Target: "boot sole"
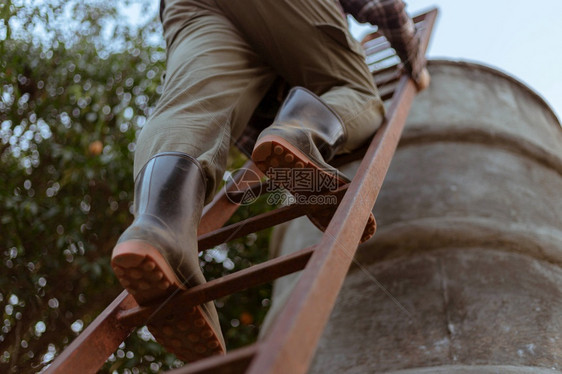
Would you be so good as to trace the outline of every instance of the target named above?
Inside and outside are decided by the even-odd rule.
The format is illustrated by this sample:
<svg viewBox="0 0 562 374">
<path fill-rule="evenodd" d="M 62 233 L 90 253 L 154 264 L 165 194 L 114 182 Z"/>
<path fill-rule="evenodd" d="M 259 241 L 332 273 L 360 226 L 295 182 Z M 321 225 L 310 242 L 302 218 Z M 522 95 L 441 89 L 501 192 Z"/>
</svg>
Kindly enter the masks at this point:
<svg viewBox="0 0 562 374">
<path fill-rule="evenodd" d="M 283 138 L 279 136 L 271 135 L 266 135 L 256 143 L 252 155 L 252 159 L 256 165 L 265 175 L 269 177 L 267 172 L 271 168 L 275 169 L 280 168 L 297 168 L 314 169 L 323 174 L 327 178 L 336 183 L 338 188 L 350 182 L 349 181 L 326 171 L 323 167 L 318 165 L 301 151 Z M 364 242 L 373 236 L 376 230 L 376 220 L 371 212 L 359 243 Z M 321 223 L 325 219 L 309 214 L 311 221 L 320 229 L 324 231 L 328 226 Z M 295 193 L 290 188 L 288 192 Z M 321 193 L 326 191 L 317 191 Z"/>
<path fill-rule="evenodd" d="M 111 265 L 121 284 L 134 298 L 140 306 L 144 306 L 163 301 L 168 297 L 179 290 L 186 290 L 168 263 L 158 250 L 146 242 L 138 240 L 131 240 L 118 244 L 115 248 L 112 256 Z M 217 354 L 225 354 L 225 349 L 207 317 L 201 306 L 197 306 L 186 312 L 168 315 L 165 320 L 152 320 L 147 323 L 148 329 L 159 343 L 168 351 L 175 354 L 182 361 L 191 362 Z"/>
<path fill-rule="evenodd" d="M 322 174 L 326 179 L 336 183 L 338 188 L 350 182 L 349 181 L 334 174 L 327 172 L 323 166 L 319 165 L 312 160 L 305 154 L 282 137 L 273 135 L 266 135 L 256 143 L 252 155 L 252 159 L 260 170 L 267 176 L 267 172 L 270 168 L 275 169 L 289 168 L 294 169 L 312 169 Z M 313 186 L 311 193 L 320 193 L 326 191 L 316 191 L 316 186 Z M 289 192 L 294 193 L 290 188 Z"/>
</svg>

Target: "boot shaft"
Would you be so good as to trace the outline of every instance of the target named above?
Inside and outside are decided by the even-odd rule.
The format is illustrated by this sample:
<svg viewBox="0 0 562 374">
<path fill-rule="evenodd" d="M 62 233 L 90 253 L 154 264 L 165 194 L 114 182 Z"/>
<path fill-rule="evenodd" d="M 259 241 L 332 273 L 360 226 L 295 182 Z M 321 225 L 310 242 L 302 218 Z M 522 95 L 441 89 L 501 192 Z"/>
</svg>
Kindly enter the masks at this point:
<svg viewBox="0 0 562 374">
<path fill-rule="evenodd" d="M 341 119 L 335 112 L 316 95 L 310 91 L 301 87 L 294 87 L 289 93 L 277 115 L 272 126 L 268 129 L 270 134 L 278 126 L 286 135 L 292 131 L 298 132 L 302 134 L 295 134 L 294 139 L 305 138 L 311 139 L 325 161 L 331 160 L 347 139 L 345 128 Z"/>
<path fill-rule="evenodd" d="M 135 181 L 134 215 L 136 219 L 145 214 L 154 216 L 164 221 L 169 225 L 175 226 L 174 222 L 186 221 L 186 212 L 198 226 L 204 202 L 205 190 L 205 178 L 202 170 L 197 160 L 185 154 L 177 152 L 168 152 L 158 154 L 149 160 L 140 172 Z"/>
</svg>

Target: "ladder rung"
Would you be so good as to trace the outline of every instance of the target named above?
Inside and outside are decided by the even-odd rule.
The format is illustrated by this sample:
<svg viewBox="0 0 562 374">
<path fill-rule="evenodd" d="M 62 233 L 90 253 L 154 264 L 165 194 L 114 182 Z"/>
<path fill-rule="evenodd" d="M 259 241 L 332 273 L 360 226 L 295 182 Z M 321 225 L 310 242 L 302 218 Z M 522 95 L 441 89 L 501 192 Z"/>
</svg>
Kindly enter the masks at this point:
<svg viewBox="0 0 562 374">
<path fill-rule="evenodd" d="M 394 51 L 395 50 L 386 49 L 376 54 L 371 55 L 367 57 L 367 65 L 371 66 L 372 65 L 380 65 L 385 61 L 389 60 L 390 59 L 394 59 L 400 62 L 399 58 Z M 381 69 L 376 69 L 379 70 Z"/>
<path fill-rule="evenodd" d="M 381 37 L 374 40 L 371 40 L 365 43 L 364 47 L 365 53 L 366 55 L 370 55 L 375 54 L 390 48 L 390 43 L 383 37 Z"/>
<path fill-rule="evenodd" d="M 267 183 L 258 182 L 251 185 L 247 188 L 242 191 L 239 190 L 235 191 L 226 191 L 226 195 L 229 200 L 236 204 L 242 203 L 245 196 L 249 193 L 256 197 L 262 194 Z"/>
<path fill-rule="evenodd" d="M 167 371 L 166 374 L 227 374 L 240 373 L 246 370 L 259 348 L 259 342 L 251 345 L 235 350 L 224 355 L 210 357 L 171 371 Z"/>
<path fill-rule="evenodd" d="M 249 179 L 255 175 L 245 172 L 237 173 L 224 188 L 222 188 L 220 192 L 216 194 L 212 201 L 206 206 L 205 206 L 198 230 L 198 235 L 203 235 L 224 225 L 233 214 L 238 209 L 239 205 L 229 199 L 227 195 L 228 192 L 238 190 L 240 183 L 247 183 Z M 259 171 L 252 161 L 248 160 L 241 169 L 246 171 L 250 171 L 259 175 Z"/>
<path fill-rule="evenodd" d="M 271 227 L 306 214 L 308 209 L 306 205 L 291 205 L 283 207 L 252 217 L 240 222 L 221 228 L 199 237 L 198 244 L 199 251 L 205 250 L 234 239 L 245 236 L 245 235 Z"/>
<path fill-rule="evenodd" d="M 379 79 L 375 79 L 376 86 L 380 89 L 388 84 L 397 83 L 401 76 L 401 73 L 397 70 L 394 74 L 390 75 L 388 75 Z"/>
<path fill-rule="evenodd" d="M 399 71 L 399 66 L 398 64 L 394 64 L 387 67 L 380 69 L 377 70 L 372 73 L 373 77 L 375 77 L 375 79 L 379 77 L 387 74 L 394 71 Z"/>
<path fill-rule="evenodd" d="M 379 91 L 382 100 L 385 101 L 386 101 L 393 98 L 396 88 L 395 86 L 385 86 L 384 88 Z"/>
<path fill-rule="evenodd" d="M 315 248 L 311 246 L 286 256 L 279 257 L 250 267 L 194 287 L 172 298 L 165 303 L 156 306 L 136 307 L 120 312 L 118 316 L 119 322 L 125 325 L 139 326 L 146 324 L 147 319 L 155 317 L 161 318 L 172 313 L 180 313 L 188 310 L 194 306 L 252 287 L 275 280 L 280 277 L 303 269 L 306 265 Z"/>
<path fill-rule="evenodd" d="M 337 190 L 324 193 L 325 196 L 335 195 L 337 199 L 336 205 L 315 204 L 294 204 L 276 209 L 247 219 L 243 221 L 224 227 L 199 237 L 198 244 L 199 252 L 226 242 L 282 223 L 315 211 L 331 209 L 335 210 L 348 186 L 344 186 Z"/>
</svg>

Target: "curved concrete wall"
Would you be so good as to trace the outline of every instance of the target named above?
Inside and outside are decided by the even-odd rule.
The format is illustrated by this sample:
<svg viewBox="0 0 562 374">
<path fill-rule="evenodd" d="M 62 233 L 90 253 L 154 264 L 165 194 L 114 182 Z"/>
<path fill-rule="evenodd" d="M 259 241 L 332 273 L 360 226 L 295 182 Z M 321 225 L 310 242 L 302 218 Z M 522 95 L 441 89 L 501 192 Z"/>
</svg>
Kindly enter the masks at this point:
<svg viewBox="0 0 562 374">
<path fill-rule="evenodd" d="M 517 81 L 492 69 L 473 64 L 440 61 L 431 63 L 432 85 L 416 98 L 402 139 L 374 209 L 379 229 L 375 237 L 360 248 L 319 346 L 311 373 L 356 373 L 385 372 L 398 374 L 421 373 L 540 373 L 562 371 L 562 200 L 562 129 L 552 112 L 539 97 Z M 276 232 L 277 253 L 288 253 L 316 242 L 321 234 L 303 218 L 285 225 Z M 295 280 L 295 275 L 279 280 L 275 286 L 274 305 L 279 306 Z M 352 175 L 357 163 L 341 169 Z"/>
</svg>

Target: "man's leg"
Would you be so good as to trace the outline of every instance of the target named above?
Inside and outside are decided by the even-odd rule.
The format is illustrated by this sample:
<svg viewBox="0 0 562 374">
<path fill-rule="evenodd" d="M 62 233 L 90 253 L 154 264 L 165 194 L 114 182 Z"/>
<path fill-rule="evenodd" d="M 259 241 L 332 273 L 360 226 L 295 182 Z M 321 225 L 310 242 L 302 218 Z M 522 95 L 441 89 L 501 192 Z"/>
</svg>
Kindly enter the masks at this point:
<svg viewBox="0 0 562 374">
<path fill-rule="evenodd" d="M 327 164 L 335 154 L 349 152 L 357 148 L 369 140 L 382 123 L 384 108 L 373 82 L 360 45 L 351 36 L 337 0 L 216 0 L 217 4 L 240 30 L 253 48 L 263 55 L 265 60 L 292 86 L 302 86 L 307 89 L 294 88 L 279 111 L 273 124 L 264 130 L 258 138 L 252 156 L 258 167 L 278 185 L 286 188 L 294 195 L 309 195 L 334 190 L 349 181 Z M 308 217 L 321 229 L 325 228 L 331 215 L 311 212 Z M 361 240 L 367 240 L 375 231 L 374 217 L 370 217 Z M 289 184 L 285 182 L 287 169 L 292 170 Z M 283 176 L 283 184 L 278 180 L 277 175 Z"/>
<path fill-rule="evenodd" d="M 293 86 L 302 86 L 319 96 L 322 101 L 335 111 L 337 115 L 330 115 L 329 110 L 321 111 L 322 104 L 311 95 L 302 94 L 289 96 L 273 125 L 264 131 L 268 135 L 278 134 L 287 138 L 287 128 L 311 129 L 310 134 L 317 135 L 318 128 L 329 122 L 324 135 L 338 134 L 337 118 L 343 122 L 348 137 L 340 152 L 348 152 L 360 146 L 372 136 L 382 122 L 384 111 L 382 103 L 373 84 L 372 77 L 365 63 L 365 57 L 360 46 L 348 33 L 347 26 L 335 0 L 217 0 L 218 4 L 243 32 L 251 45 L 262 53 L 270 64 Z M 280 280 L 284 284 L 281 289 L 276 283 L 273 303 L 262 331 L 263 336 L 271 322 L 280 311 L 299 275 L 291 275 Z M 285 158 L 277 157 L 276 152 L 293 161 L 292 154 L 286 153 L 283 147 L 279 148 L 274 144 L 269 150 L 255 149 L 254 152 L 270 152 L 269 165 L 275 167 L 278 162 L 281 166 Z M 297 243 L 293 248 L 302 248 L 311 243 L 308 239 L 306 243 Z M 322 147 L 327 141 L 313 142 L 319 146 L 318 153 L 322 153 Z M 319 157 L 304 149 L 309 159 Z M 297 220 L 290 224 L 303 224 Z M 289 139 L 295 144 L 300 140 Z M 269 145 L 263 141 L 264 149 Z M 302 108 L 293 110 L 301 104 Z M 292 166 L 299 168 L 299 163 Z M 373 231 L 366 231 L 367 236 Z"/>
<path fill-rule="evenodd" d="M 204 169 L 207 179 L 207 200 L 211 198 L 222 178 L 229 147 L 242 132 L 253 112 L 275 78 L 273 70 L 263 63 L 262 58 L 254 52 L 231 22 L 223 16 L 211 1 L 197 0 L 168 0 L 163 15 L 164 32 L 167 45 L 167 69 L 163 93 L 151 117 L 141 132 L 135 153 L 135 177 L 152 156 L 160 152 L 175 151 L 186 153 L 196 158 Z"/>
<path fill-rule="evenodd" d="M 167 0 L 163 19 L 167 48 L 167 75 L 163 93 L 154 113 L 143 129 L 138 140 L 135 156 L 135 221 L 122 235 L 113 251 L 112 266 L 121 283 L 142 306 L 162 301 L 179 289 L 185 289 L 205 282 L 199 265 L 197 245 L 197 229 L 204 201 L 211 199 L 224 170 L 228 149 L 234 137 L 238 136 L 274 78 L 272 70 L 264 65 L 229 21 L 209 1 L 181 0 Z M 224 351 L 224 344 L 214 304 L 209 302 L 183 315 L 176 315 L 170 320 L 153 319 L 147 325 L 158 341 L 184 361 L 190 361 Z"/>
<path fill-rule="evenodd" d="M 246 39 L 291 86 L 303 86 L 317 95 L 336 112 L 345 124 L 348 139 L 339 152 L 349 152 L 357 148 L 370 138 L 382 123 L 384 108 L 369 72 L 361 46 L 352 37 L 348 31 L 346 21 L 340 10 L 338 0 L 216 0 L 218 4 L 244 34 Z"/>
</svg>

